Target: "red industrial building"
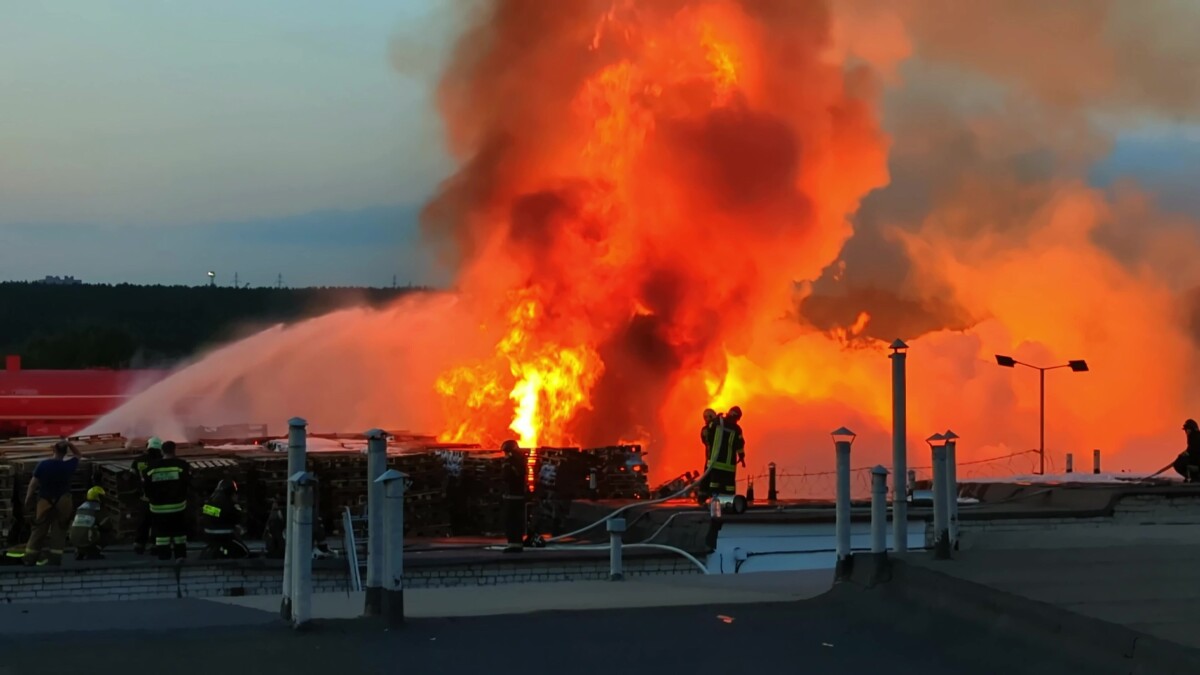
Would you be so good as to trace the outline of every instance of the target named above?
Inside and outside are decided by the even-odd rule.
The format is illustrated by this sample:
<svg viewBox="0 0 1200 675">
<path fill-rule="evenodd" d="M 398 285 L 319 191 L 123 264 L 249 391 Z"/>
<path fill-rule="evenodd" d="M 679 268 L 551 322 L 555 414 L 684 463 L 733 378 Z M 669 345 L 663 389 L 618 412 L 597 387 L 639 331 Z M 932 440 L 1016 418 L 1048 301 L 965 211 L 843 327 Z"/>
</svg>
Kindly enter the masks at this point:
<svg viewBox="0 0 1200 675">
<path fill-rule="evenodd" d="M 167 372 L 156 370 L 24 370 L 19 356 L 5 356 L 5 369 L 0 372 L 0 438 L 20 436 L 54 436 L 74 434 L 122 404 L 135 391 L 164 377 Z"/>
</svg>

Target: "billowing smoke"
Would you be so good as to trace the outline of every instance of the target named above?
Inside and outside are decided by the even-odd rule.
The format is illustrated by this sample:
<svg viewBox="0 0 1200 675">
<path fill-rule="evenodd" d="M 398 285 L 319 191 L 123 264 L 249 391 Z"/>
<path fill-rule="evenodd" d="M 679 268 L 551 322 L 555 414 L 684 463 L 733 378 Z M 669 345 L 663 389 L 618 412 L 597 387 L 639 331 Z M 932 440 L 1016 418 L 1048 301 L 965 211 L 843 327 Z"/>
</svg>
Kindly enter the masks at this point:
<svg viewBox="0 0 1200 675">
<path fill-rule="evenodd" d="M 199 362 L 129 406 L 150 416 L 177 398 L 207 395 L 206 423 L 303 414 L 331 425 L 435 427 L 449 438 L 495 442 L 507 436 L 542 444 L 648 441 L 660 476 L 697 467 L 699 410 L 738 404 L 745 409 L 752 470 L 772 460 L 793 471 L 830 466 L 829 430 L 846 424 L 857 431 L 856 464 L 885 460 L 890 419 L 887 343 L 898 336 L 910 341 L 910 448 L 918 455 L 924 435 L 954 427 L 965 459 L 1025 451 L 1037 444 L 1037 373 L 996 367 L 996 352 L 1043 366 L 1086 357 L 1091 373 L 1048 373 L 1048 442 L 1052 461 L 1102 447 L 1115 465 L 1155 469 L 1172 456 L 1181 420 L 1193 412 L 1200 245 L 1191 218 L 1166 212 L 1135 182 L 1098 187 L 1089 177 L 1121 133 L 1145 126 L 1193 122 L 1200 103 L 1199 9 L 1191 2 L 1029 2 L 721 0 L 475 1 L 436 85 L 447 145 L 458 165 L 425 207 L 422 221 L 431 252 L 456 271 L 455 300 L 406 304 L 383 313 L 347 312 L 258 336 Z"/>
</svg>

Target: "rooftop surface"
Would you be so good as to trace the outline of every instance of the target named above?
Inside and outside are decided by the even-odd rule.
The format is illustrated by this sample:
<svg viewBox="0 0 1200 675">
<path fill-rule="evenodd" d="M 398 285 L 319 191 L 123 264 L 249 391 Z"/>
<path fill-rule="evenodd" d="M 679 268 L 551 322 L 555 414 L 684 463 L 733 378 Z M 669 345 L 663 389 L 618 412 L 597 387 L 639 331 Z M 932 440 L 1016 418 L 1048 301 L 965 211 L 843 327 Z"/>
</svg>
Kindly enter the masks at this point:
<svg viewBox="0 0 1200 675">
<path fill-rule="evenodd" d="M 269 599 L 265 610 L 213 601 L 189 600 L 0 607 L 0 644 L 5 652 L 3 667 L 19 672 L 129 673 L 137 662 L 169 664 L 170 673 L 212 673 L 214 668 L 249 672 L 392 674 L 401 669 L 432 673 L 660 673 L 680 670 L 792 672 L 845 673 L 877 672 L 881 666 L 929 675 L 972 673 L 1071 673 L 1052 651 L 1027 647 L 1016 638 L 987 627 L 932 614 L 899 613 L 894 605 L 867 597 L 819 595 L 830 584 L 828 571 L 687 580 L 516 585 L 459 592 L 455 588 L 405 592 L 412 618 L 402 627 L 390 630 L 375 621 L 328 619 L 299 634 L 282 625 Z M 317 612 L 361 608 L 358 597 L 319 598 Z M 603 609 L 564 611 L 575 605 L 596 603 Z"/>
</svg>

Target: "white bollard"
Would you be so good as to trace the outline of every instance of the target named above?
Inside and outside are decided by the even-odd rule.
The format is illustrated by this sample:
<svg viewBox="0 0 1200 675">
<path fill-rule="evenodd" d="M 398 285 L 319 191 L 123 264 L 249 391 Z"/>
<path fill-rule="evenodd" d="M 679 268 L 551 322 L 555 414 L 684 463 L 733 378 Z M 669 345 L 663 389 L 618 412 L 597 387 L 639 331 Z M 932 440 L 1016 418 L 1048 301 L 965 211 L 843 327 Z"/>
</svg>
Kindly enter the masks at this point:
<svg viewBox="0 0 1200 675">
<path fill-rule="evenodd" d="M 907 463 L 906 360 L 906 351 L 908 347 L 902 340 L 896 339 L 890 346 L 892 353 L 888 356 L 892 361 L 893 468 L 892 473 L 896 478 L 893 482 L 893 546 L 897 553 L 907 552 L 908 527 L 907 516 L 907 495 L 902 492 L 904 487 L 901 478 L 908 475 Z"/>
<path fill-rule="evenodd" d="M 946 469 L 949 542 L 952 549 L 957 549 L 959 532 L 958 513 L 959 487 L 957 480 L 957 470 L 956 447 L 959 436 L 951 430 L 947 430 L 944 435 L 946 442 Z"/>
<path fill-rule="evenodd" d="M 933 463 L 933 475 L 932 479 L 933 487 L 934 515 L 935 550 L 935 558 L 944 559 L 949 558 L 948 505 L 948 487 L 946 477 L 946 454 L 945 441 L 941 434 L 936 434 L 926 441 L 931 444 Z"/>
<path fill-rule="evenodd" d="M 404 622 L 403 576 L 404 550 L 404 493 L 406 486 L 407 476 L 399 471 L 389 469 L 375 480 L 385 486 L 385 509 L 384 516 L 385 546 L 385 569 L 383 577 L 382 612 L 390 624 L 398 625 Z"/>
<path fill-rule="evenodd" d="M 607 527 L 610 537 L 610 581 L 617 581 L 623 580 L 623 561 L 622 557 L 623 535 L 626 529 L 626 521 L 622 518 L 610 518 L 607 522 Z"/>
<path fill-rule="evenodd" d="M 1100 462 L 1100 449 L 1094 449 L 1093 454 L 1093 473 L 1097 474 L 1101 473 Z"/>
<path fill-rule="evenodd" d="M 372 429 L 365 433 L 368 439 L 367 456 L 367 498 L 368 524 L 367 543 L 368 547 L 364 615 L 370 617 L 381 616 L 382 610 L 384 568 L 386 563 L 384 546 L 385 486 L 376 480 L 387 470 L 387 436 L 381 429 Z"/>
<path fill-rule="evenodd" d="M 850 529 L 851 507 L 850 456 L 854 433 L 843 426 L 831 434 L 835 441 L 836 463 L 836 496 L 835 523 L 837 564 L 836 576 L 841 579 L 848 574 L 851 548 Z"/>
<path fill-rule="evenodd" d="M 1073 473 L 1074 468 L 1073 465 L 1073 453 L 1066 453 L 1066 473 L 1069 474 Z"/>
<path fill-rule="evenodd" d="M 293 625 L 296 629 L 304 628 L 312 617 L 312 582 L 313 530 L 316 477 L 306 472 L 299 472 L 290 478 L 289 483 L 294 505 L 292 509 L 294 541 L 288 543 L 289 549 L 294 549 L 291 561 L 292 567 L 290 578 L 292 583 L 291 594 L 291 617 Z"/>
<path fill-rule="evenodd" d="M 288 472 L 289 480 L 286 497 L 285 550 L 283 569 L 283 583 L 281 607 L 281 615 L 284 620 L 290 621 L 292 617 L 291 582 L 293 546 L 295 540 L 293 507 L 292 488 L 290 477 L 306 470 L 306 420 L 297 417 L 289 420 L 288 449 Z"/>
<path fill-rule="evenodd" d="M 887 480 L 888 472 L 885 467 L 876 465 L 872 470 L 871 524 L 872 552 L 877 554 L 886 552 L 887 513 Z"/>
</svg>

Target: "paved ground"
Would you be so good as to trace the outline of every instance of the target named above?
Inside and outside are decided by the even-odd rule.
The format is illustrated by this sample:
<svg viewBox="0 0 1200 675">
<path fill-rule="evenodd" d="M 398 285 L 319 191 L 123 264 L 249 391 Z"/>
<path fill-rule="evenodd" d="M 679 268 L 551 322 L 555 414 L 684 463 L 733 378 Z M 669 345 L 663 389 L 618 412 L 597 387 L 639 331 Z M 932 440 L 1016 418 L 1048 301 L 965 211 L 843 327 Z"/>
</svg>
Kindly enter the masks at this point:
<svg viewBox="0 0 1200 675">
<path fill-rule="evenodd" d="M 516 584 L 406 590 L 406 616 L 413 618 L 442 618 L 520 614 L 549 611 L 687 606 L 720 603 L 731 605 L 809 599 L 828 591 L 833 582 L 832 570 L 743 575 L 655 577 L 619 582 L 602 581 Z M 177 599 L 113 602 L 0 604 L 0 635 L 25 636 L 76 633 L 152 632 L 269 626 L 276 622 L 281 597 L 276 595 L 233 598 Z M 364 604 L 362 593 L 326 593 L 313 596 L 313 617 L 317 619 L 354 619 L 361 616 Z"/>
<path fill-rule="evenodd" d="M 617 583 L 606 581 L 513 584 L 408 590 L 405 594 L 406 616 L 414 618 L 438 618 L 519 614 L 542 611 L 554 611 L 686 606 L 719 603 L 734 605 L 808 599 L 826 592 L 832 586 L 833 570 L 711 576 L 675 576 L 649 577 Z M 363 606 L 362 594 L 320 594 L 314 597 L 314 616 L 335 619 L 360 617 Z M 273 612 L 280 606 L 280 596 L 251 596 L 238 598 L 214 598 L 212 602 Z"/>
<path fill-rule="evenodd" d="M 448 675 L 490 673 L 655 674 L 696 671 L 729 673 L 742 671 L 830 673 L 920 672 L 924 675 L 958 675 L 962 673 L 1053 673 L 1072 672 L 1048 654 L 1032 652 L 999 636 L 958 621 L 913 615 L 890 608 L 825 597 L 803 602 L 561 612 L 451 619 L 417 619 L 394 631 L 368 622 L 327 622 L 302 635 L 276 626 L 217 627 L 159 634 L 99 631 L 82 634 L 35 637 L 14 635 L 5 629 L 0 640 L 4 655 L 0 672 L 84 672 L 94 675 L 162 670 L 171 674 L 229 672 L 351 673 L 358 675 L 407 671 Z M 113 608 L 110 626 L 130 618 Z"/>
<path fill-rule="evenodd" d="M 1117 624 L 1190 647 L 1200 647 L 1200 584 L 1196 583 L 1200 546 L 1172 545 L 1141 545 L 1135 546 L 1047 550 L 966 551 L 950 562 L 913 560 L 935 570 L 1023 597 L 1052 604 L 1082 615 Z"/>
</svg>

